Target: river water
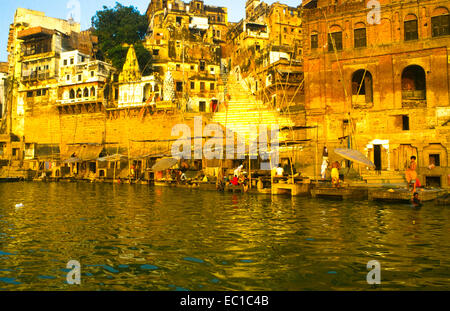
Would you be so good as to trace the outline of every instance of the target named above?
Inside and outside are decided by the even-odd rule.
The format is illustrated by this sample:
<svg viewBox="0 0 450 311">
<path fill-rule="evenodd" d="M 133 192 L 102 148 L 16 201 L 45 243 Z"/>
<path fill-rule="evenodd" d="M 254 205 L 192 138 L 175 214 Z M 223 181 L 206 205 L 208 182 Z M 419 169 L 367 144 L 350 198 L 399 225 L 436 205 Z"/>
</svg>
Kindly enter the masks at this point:
<svg viewBox="0 0 450 311">
<path fill-rule="evenodd" d="M 390 290 L 417 289 L 450 290 L 450 208 L 426 204 L 419 211 L 405 204 L 394 204 L 316 200 L 298 197 L 245 195 L 145 186 L 78 183 L 13 183 L 0 185 L 0 290 L 278 290 Z M 67 285 L 67 264 L 72 259 L 81 263 L 81 285 Z M 367 262 L 377 260 L 381 266 L 381 285 L 367 284 Z"/>
</svg>

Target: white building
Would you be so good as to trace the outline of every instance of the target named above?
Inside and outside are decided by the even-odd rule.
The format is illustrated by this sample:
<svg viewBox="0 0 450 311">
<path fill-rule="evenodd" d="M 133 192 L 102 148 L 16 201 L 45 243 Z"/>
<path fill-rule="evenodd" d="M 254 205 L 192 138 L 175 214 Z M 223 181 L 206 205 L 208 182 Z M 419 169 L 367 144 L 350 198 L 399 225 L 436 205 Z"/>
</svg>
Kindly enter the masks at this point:
<svg viewBox="0 0 450 311">
<path fill-rule="evenodd" d="M 89 56 L 76 50 L 62 53 L 61 54 L 60 64 L 59 73 L 60 71 L 58 86 L 59 87 L 57 105 L 63 105 L 85 103 L 103 103 L 107 96 L 104 96 L 105 87 L 115 69 L 110 64 L 96 60 L 91 60 Z"/>
<path fill-rule="evenodd" d="M 162 86 L 160 81 L 159 81 L 153 76 L 146 76 L 142 77 L 140 81 L 124 83 L 119 86 L 119 96 L 118 107 L 122 108 L 143 106 L 145 105 L 154 104 L 158 101 L 162 101 Z"/>
</svg>

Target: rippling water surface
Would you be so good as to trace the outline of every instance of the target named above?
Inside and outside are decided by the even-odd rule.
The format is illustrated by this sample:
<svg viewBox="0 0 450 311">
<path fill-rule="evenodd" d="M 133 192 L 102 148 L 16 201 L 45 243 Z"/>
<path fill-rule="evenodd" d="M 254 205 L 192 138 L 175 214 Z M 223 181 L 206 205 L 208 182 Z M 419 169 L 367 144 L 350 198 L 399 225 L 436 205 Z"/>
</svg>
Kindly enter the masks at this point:
<svg viewBox="0 0 450 311">
<path fill-rule="evenodd" d="M 381 265 L 381 289 L 450 290 L 450 208 L 427 204 L 420 210 L 412 209 L 409 205 L 315 200 L 297 197 L 238 195 L 182 189 L 159 188 L 127 185 L 43 183 L 18 183 L 14 184 L 0 184 L 0 290 L 347 290 L 366 290 L 374 288 L 366 282 L 368 260 L 378 260 Z M 81 262 L 81 286 L 66 284 L 67 264 L 71 259 Z M 24 207 L 15 207 L 22 202 Z"/>
</svg>

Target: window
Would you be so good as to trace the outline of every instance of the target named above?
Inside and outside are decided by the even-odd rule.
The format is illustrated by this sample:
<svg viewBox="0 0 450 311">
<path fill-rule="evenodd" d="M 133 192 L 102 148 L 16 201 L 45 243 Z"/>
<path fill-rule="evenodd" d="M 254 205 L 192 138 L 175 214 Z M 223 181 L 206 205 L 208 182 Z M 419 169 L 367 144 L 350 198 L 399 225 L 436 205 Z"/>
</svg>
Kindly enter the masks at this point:
<svg viewBox="0 0 450 311">
<path fill-rule="evenodd" d="M 159 50 L 155 49 L 154 51 L 153 49 L 153 54 L 154 56 L 158 56 L 159 54 Z"/>
<path fill-rule="evenodd" d="M 70 81 L 71 80 L 71 76 L 70 75 L 66 75 L 66 81 Z"/>
<path fill-rule="evenodd" d="M 205 90 L 205 82 L 200 82 L 200 90 L 203 91 Z"/>
<path fill-rule="evenodd" d="M 402 77 L 402 95 L 403 99 L 418 100 L 426 100 L 426 77 L 425 72 L 423 68 L 417 65 L 412 65 L 407 67 L 403 70 Z"/>
<path fill-rule="evenodd" d="M 432 36 L 435 37 L 441 36 L 448 35 L 450 34 L 449 29 L 449 21 L 450 15 L 446 15 L 436 16 L 431 18 L 432 24 Z"/>
<path fill-rule="evenodd" d="M 36 96 L 41 96 L 41 90 L 37 90 L 36 92 Z"/>
<path fill-rule="evenodd" d="M 218 30 L 216 32 L 217 37 L 220 38 L 221 38 L 221 32 L 222 31 Z"/>
<path fill-rule="evenodd" d="M 181 25 L 182 21 L 182 17 L 176 17 L 176 23 Z"/>
<path fill-rule="evenodd" d="M 85 88 L 83 92 L 83 97 L 89 97 L 89 92 L 88 88 Z"/>
<path fill-rule="evenodd" d="M 318 34 L 312 34 L 311 37 L 311 49 L 317 49 L 318 47 Z"/>
<path fill-rule="evenodd" d="M 191 82 L 190 85 L 191 90 L 195 89 L 195 82 Z"/>
<path fill-rule="evenodd" d="M 362 69 L 355 71 L 352 77 L 352 96 L 353 94 L 352 100 L 354 104 L 361 103 L 373 103 L 373 82 L 371 73 L 369 71 Z M 360 98 L 359 96 L 364 96 L 364 98 Z M 364 102 L 360 102 L 360 100 L 363 101 Z"/>
<path fill-rule="evenodd" d="M 94 78 L 94 73 L 95 75 L 94 71 L 91 71 L 90 73 L 92 78 L 93 76 Z"/>
<path fill-rule="evenodd" d="M 193 66 L 192 64 L 190 67 L 190 70 L 194 70 L 195 68 L 194 64 Z"/>
<path fill-rule="evenodd" d="M 337 51 L 339 51 L 343 49 L 342 36 L 342 32 L 333 32 L 335 33 L 330 33 L 328 36 L 328 50 L 329 52 L 334 51 L 334 49 L 335 47 Z"/>
<path fill-rule="evenodd" d="M 438 167 L 440 166 L 440 154 L 430 154 L 429 157 L 429 164 Z"/>
<path fill-rule="evenodd" d="M 42 91 L 42 96 L 45 96 L 47 92 L 46 88 L 45 90 L 44 88 Z"/>
<path fill-rule="evenodd" d="M 66 58 L 63 62 L 65 67 L 66 66 L 68 65 L 68 62 Z"/>
<path fill-rule="evenodd" d="M 74 63 L 74 58 L 71 58 L 70 60 L 70 64 L 73 65 Z"/>
<path fill-rule="evenodd" d="M 81 56 L 81 61 L 82 63 L 85 62 L 85 57 L 83 56 Z"/>
<path fill-rule="evenodd" d="M 354 32 L 354 47 L 357 48 L 362 47 L 366 47 L 367 42 L 366 41 L 366 30 L 365 28 L 361 28 L 359 29 L 355 29 Z"/>
<path fill-rule="evenodd" d="M 181 82 L 176 82 L 176 91 L 178 92 L 182 92 L 183 90 L 183 83 Z"/>
<path fill-rule="evenodd" d="M 407 115 L 402 115 L 402 127 L 403 131 L 409 131 L 410 127 L 409 129 L 409 116 Z"/>
<path fill-rule="evenodd" d="M 176 70 L 179 71 L 181 70 L 181 65 L 180 64 L 176 64 Z"/>
<path fill-rule="evenodd" d="M 210 85 L 210 90 L 213 91 L 215 90 L 215 85 L 216 84 L 212 83 Z"/>
<path fill-rule="evenodd" d="M 404 39 L 405 41 L 416 40 L 418 39 L 418 25 L 417 20 L 410 20 L 404 22 Z"/>
<path fill-rule="evenodd" d="M 33 92 L 32 91 L 28 91 L 27 94 L 27 96 L 28 98 L 33 97 Z"/>
<path fill-rule="evenodd" d="M 69 98 L 72 99 L 76 98 L 75 97 L 75 91 L 72 89 L 71 89 L 69 94 Z"/>
<path fill-rule="evenodd" d="M 82 75 L 78 75 L 78 81 L 82 81 Z"/>
<path fill-rule="evenodd" d="M 90 91 L 90 95 L 91 97 L 95 97 L 96 96 L 96 92 L 95 87 L 91 87 Z"/>
<path fill-rule="evenodd" d="M 206 66 L 205 61 L 200 61 L 200 69 L 199 67 L 200 71 L 204 71 L 205 69 L 205 64 Z"/>
<path fill-rule="evenodd" d="M 206 112 L 206 103 L 205 101 L 201 101 L 200 103 L 199 101 L 199 112 Z"/>
</svg>

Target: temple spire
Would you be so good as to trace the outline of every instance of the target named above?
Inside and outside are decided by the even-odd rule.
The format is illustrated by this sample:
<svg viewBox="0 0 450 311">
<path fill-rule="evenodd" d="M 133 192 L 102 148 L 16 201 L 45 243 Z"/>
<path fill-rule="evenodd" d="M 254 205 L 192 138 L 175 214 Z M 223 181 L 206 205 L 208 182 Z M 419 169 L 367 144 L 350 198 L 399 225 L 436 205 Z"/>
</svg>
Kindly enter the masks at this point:
<svg viewBox="0 0 450 311">
<path fill-rule="evenodd" d="M 141 80 L 142 75 L 140 70 L 139 65 L 134 47 L 135 46 L 131 45 L 128 51 L 126 60 L 123 67 L 122 71 L 119 76 L 119 82 L 121 83 L 137 81 Z"/>
</svg>

